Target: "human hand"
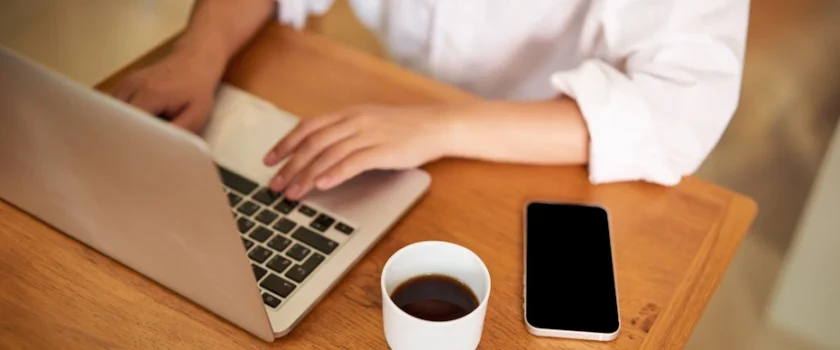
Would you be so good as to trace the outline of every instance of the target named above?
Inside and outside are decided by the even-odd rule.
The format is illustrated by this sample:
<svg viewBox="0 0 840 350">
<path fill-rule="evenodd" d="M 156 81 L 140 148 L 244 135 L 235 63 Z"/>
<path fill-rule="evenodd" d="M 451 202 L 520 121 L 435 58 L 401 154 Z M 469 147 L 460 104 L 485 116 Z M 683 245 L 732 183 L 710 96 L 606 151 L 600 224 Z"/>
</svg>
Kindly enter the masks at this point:
<svg viewBox="0 0 840 350">
<path fill-rule="evenodd" d="M 451 142 L 450 131 L 446 109 L 442 107 L 412 107 L 404 108 L 373 106 L 351 108 L 343 111 L 304 120 L 264 156 L 264 164 L 272 167 L 288 156 L 288 160 L 270 182 L 269 187 L 277 192 L 283 190 L 290 199 L 298 199 L 313 189 L 328 190 L 367 170 L 392 170 L 412 168 L 444 156 Z"/>
<path fill-rule="evenodd" d="M 151 114 L 169 120 L 175 125 L 193 132 L 199 132 L 205 125 L 212 107 L 215 89 L 220 79 L 225 64 L 218 64 L 207 58 L 183 53 L 174 53 L 159 62 L 133 73 L 118 83 L 111 92 L 113 96 Z"/>
</svg>

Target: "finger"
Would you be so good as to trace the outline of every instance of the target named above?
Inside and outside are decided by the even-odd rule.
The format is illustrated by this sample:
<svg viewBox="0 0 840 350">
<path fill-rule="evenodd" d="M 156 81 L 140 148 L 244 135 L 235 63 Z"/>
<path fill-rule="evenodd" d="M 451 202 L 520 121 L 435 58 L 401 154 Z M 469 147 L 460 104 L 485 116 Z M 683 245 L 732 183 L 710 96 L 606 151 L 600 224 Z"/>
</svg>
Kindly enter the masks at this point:
<svg viewBox="0 0 840 350">
<path fill-rule="evenodd" d="M 383 156 L 382 149 L 378 147 L 370 147 L 353 153 L 336 164 L 316 179 L 316 187 L 320 190 L 328 190 L 360 174 L 365 171 L 376 169 L 382 166 Z"/>
<path fill-rule="evenodd" d="M 137 89 L 137 84 L 134 79 L 130 78 L 121 80 L 117 83 L 111 91 L 112 96 L 121 101 L 127 102 L 131 99 L 132 95 Z"/>
<path fill-rule="evenodd" d="M 329 147 L 322 152 L 306 167 L 300 171 L 289 188 L 286 194 L 299 198 L 304 196 L 314 188 L 316 179 L 326 171 L 355 152 L 371 147 L 372 143 L 370 139 L 358 136 L 348 138 Z"/>
<path fill-rule="evenodd" d="M 144 91 L 140 91 L 132 95 L 128 103 L 155 116 L 162 114 L 166 108 L 166 103 L 160 98 L 156 98 L 149 93 Z"/>
<path fill-rule="evenodd" d="M 210 106 L 213 103 L 191 103 L 172 119 L 172 124 L 188 131 L 195 133 L 200 132 L 204 126 L 204 122 L 210 111 Z"/>
<path fill-rule="evenodd" d="M 300 144 L 294 152 L 288 162 L 280 169 L 275 177 L 271 182 L 272 188 L 279 191 L 286 187 L 297 175 L 300 171 L 310 164 L 322 151 L 343 140 L 354 135 L 356 130 L 353 124 L 346 120 L 336 124 L 326 127 L 312 134 L 303 141 Z"/>
<path fill-rule="evenodd" d="M 285 158 L 307 138 L 312 134 L 321 129 L 342 119 L 345 115 L 336 113 L 308 119 L 301 122 L 287 135 L 273 147 L 269 151 L 264 158 L 265 165 L 270 166 L 275 165 Z"/>
</svg>

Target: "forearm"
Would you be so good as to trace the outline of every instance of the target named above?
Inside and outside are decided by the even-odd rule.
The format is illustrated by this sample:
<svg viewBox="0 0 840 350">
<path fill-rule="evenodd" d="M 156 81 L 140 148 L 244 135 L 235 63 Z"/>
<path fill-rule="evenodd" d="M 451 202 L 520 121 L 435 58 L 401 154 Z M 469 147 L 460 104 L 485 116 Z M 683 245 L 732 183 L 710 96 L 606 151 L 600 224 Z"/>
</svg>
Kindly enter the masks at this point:
<svg viewBox="0 0 840 350">
<path fill-rule="evenodd" d="M 588 162 L 589 137 L 585 122 L 575 102 L 569 98 L 535 102 L 481 102 L 460 107 L 452 117 L 450 146 L 446 156 L 472 158 L 500 162 L 536 164 L 584 164 Z"/>
<path fill-rule="evenodd" d="M 276 1 L 272 0 L 197 0 L 190 19 L 188 27 L 182 36 L 177 42 L 174 49 L 175 54 L 184 54 L 200 60 L 218 70 L 220 75 L 228 62 L 245 43 L 254 35 L 271 16 L 275 10 Z"/>
</svg>

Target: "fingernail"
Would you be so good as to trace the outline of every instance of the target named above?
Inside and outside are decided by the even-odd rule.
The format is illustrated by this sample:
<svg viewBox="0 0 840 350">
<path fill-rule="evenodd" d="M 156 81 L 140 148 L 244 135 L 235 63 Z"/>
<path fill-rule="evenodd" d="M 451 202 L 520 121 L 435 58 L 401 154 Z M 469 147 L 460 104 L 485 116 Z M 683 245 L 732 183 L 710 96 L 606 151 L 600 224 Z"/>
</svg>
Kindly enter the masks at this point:
<svg viewBox="0 0 840 350">
<path fill-rule="evenodd" d="M 330 178 L 325 177 L 320 179 L 316 181 L 316 187 L 320 190 L 324 190 L 328 188 L 331 184 L 332 182 Z"/>
<path fill-rule="evenodd" d="M 268 165 L 274 163 L 276 160 L 276 156 L 277 158 L 276 152 L 272 151 L 273 152 L 269 152 L 264 158 L 264 163 Z"/>
<path fill-rule="evenodd" d="M 299 195 L 300 189 L 300 185 L 296 184 L 292 184 L 286 191 L 287 196 L 292 198 L 293 199 L 297 199 Z"/>
<path fill-rule="evenodd" d="M 278 191 L 282 190 L 283 182 L 283 178 L 279 175 L 277 175 L 271 180 L 270 185 L 271 189 L 277 191 Z"/>
</svg>

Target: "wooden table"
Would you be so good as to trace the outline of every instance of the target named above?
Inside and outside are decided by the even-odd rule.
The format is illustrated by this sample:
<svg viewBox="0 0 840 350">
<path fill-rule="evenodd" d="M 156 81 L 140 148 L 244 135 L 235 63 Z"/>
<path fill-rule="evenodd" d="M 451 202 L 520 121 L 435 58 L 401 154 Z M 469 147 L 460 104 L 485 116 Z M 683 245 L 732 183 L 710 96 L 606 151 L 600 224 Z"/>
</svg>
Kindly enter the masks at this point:
<svg viewBox="0 0 840 350">
<path fill-rule="evenodd" d="M 754 202 L 738 194 L 690 177 L 674 188 L 637 183 L 590 186 L 583 167 L 544 167 L 497 164 L 460 160 L 442 160 L 425 167 L 434 177 L 429 194 L 377 245 L 289 336 L 268 345 L 159 285 L 63 235 L 4 202 L 0 202 L 0 349 L 183 348 L 386 349 L 382 328 L 379 283 L 380 272 L 388 257 L 404 245 L 423 240 L 447 240 L 470 248 L 487 262 L 493 284 L 481 349 L 673 349 L 683 347 L 757 211 Z M 600 203 L 610 211 L 613 222 L 622 329 L 617 340 L 606 343 L 540 338 L 527 334 L 522 319 L 522 206 L 529 198 Z M 472 99 L 470 95 L 426 79 L 311 34 L 298 33 L 270 24 L 231 65 L 226 80 L 301 116 L 310 116 L 358 103 L 415 104 Z"/>
</svg>

